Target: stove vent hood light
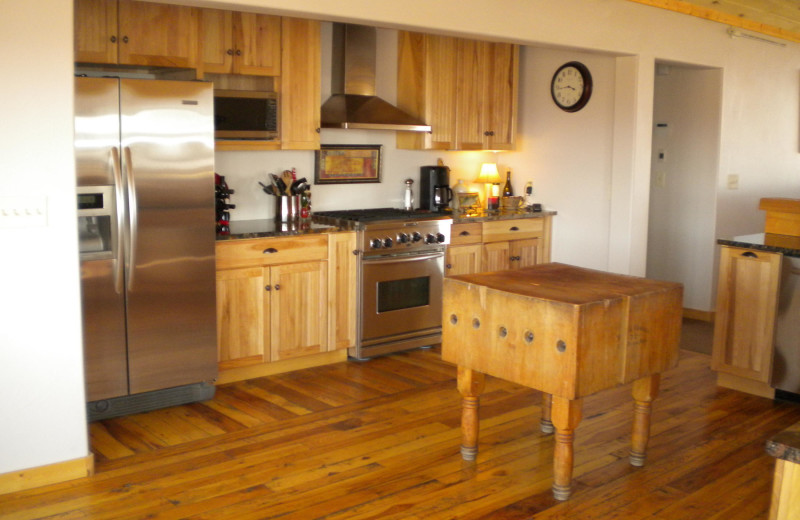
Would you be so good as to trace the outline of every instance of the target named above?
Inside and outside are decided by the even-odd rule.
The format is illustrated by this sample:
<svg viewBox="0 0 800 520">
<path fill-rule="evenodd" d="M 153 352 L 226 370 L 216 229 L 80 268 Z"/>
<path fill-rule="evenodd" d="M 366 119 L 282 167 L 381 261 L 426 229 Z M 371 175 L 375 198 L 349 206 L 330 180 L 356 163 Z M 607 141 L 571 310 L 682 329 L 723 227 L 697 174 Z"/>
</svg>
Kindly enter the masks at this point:
<svg viewBox="0 0 800 520">
<path fill-rule="evenodd" d="M 415 117 L 403 111 L 375 95 L 376 45 L 376 29 L 372 27 L 338 23 L 333 25 L 332 95 L 321 107 L 321 126 L 326 128 L 389 130 L 431 132 L 431 127 Z"/>
</svg>

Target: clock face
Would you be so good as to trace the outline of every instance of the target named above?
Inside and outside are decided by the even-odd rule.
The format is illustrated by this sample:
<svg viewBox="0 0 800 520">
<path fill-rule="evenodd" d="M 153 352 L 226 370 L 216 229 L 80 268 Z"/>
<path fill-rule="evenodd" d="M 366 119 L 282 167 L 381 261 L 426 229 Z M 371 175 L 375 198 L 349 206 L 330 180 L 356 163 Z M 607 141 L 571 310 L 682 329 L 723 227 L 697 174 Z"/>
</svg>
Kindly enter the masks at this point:
<svg viewBox="0 0 800 520">
<path fill-rule="evenodd" d="M 557 106 L 566 111 L 570 112 L 574 112 L 584 107 L 589 100 L 592 89 L 592 79 L 588 69 L 582 64 L 578 62 L 570 62 L 561 66 L 554 75 L 551 84 L 551 94 L 553 99 Z"/>
</svg>

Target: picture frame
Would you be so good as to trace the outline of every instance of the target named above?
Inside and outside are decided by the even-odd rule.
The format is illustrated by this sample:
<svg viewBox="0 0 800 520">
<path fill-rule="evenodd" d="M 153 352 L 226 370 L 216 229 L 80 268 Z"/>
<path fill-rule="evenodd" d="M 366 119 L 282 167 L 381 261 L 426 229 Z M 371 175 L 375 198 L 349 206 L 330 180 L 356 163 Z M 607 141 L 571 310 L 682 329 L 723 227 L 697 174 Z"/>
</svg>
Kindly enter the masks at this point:
<svg viewBox="0 0 800 520">
<path fill-rule="evenodd" d="M 382 155 L 382 145 L 321 145 L 319 150 L 315 152 L 315 184 L 368 183 L 381 183 Z"/>
<path fill-rule="evenodd" d="M 470 213 L 479 211 L 481 207 L 480 204 L 480 194 L 477 192 L 456 193 L 458 201 L 458 208 L 461 213 Z"/>
</svg>

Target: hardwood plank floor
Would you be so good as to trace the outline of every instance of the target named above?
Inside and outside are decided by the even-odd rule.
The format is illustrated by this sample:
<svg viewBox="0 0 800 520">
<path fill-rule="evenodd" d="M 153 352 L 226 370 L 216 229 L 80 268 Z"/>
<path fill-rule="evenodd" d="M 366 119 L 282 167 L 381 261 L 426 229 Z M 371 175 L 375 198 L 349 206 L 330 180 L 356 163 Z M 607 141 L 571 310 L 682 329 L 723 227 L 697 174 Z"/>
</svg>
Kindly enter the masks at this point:
<svg viewBox="0 0 800 520">
<path fill-rule="evenodd" d="M 530 519 L 611 519 L 750 520 L 767 518 L 774 460 L 763 451 L 768 437 L 800 420 L 800 405 L 773 401 L 717 387 L 707 355 L 683 350 L 679 367 L 663 375 L 660 396 L 655 400 L 647 462 L 643 468 L 630 467 L 627 457 L 632 410 L 629 387 L 616 388 L 585 399 L 583 420 L 576 431 L 573 498 L 560 503 L 551 496 L 553 438 L 539 432 L 540 393 L 490 377 L 481 400 L 481 439 L 477 462 L 460 460 L 460 398 L 455 388 L 455 367 L 441 361 L 438 348 L 401 353 L 364 362 L 348 362 L 219 386 L 214 400 L 90 424 L 90 435 L 98 472 L 92 477 L 0 497 L 0 519 L 270 519 L 390 520 L 427 519 L 515 520 Z"/>
</svg>

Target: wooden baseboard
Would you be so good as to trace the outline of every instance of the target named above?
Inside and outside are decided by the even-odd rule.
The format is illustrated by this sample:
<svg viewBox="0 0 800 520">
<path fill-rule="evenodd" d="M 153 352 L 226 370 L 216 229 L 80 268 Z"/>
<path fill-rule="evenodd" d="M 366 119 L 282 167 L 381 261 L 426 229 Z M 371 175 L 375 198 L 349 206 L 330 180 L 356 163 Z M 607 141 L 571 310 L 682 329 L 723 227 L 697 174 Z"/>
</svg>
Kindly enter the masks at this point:
<svg viewBox="0 0 800 520">
<path fill-rule="evenodd" d="M 216 383 L 217 385 L 292 371 L 296 370 L 346 361 L 347 359 L 347 349 L 340 349 L 335 351 L 298 357 L 285 360 L 220 370 Z"/>
<path fill-rule="evenodd" d="M 694 309 L 684 308 L 683 311 L 683 317 L 686 318 L 713 323 L 715 314 L 714 311 L 703 311 Z"/>
<path fill-rule="evenodd" d="M 757 381 L 725 373 L 726 372 L 718 372 L 717 377 L 717 384 L 720 386 L 771 399 L 774 399 L 775 394 L 775 390 L 767 384 Z"/>
<path fill-rule="evenodd" d="M 94 475 L 94 455 L 90 454 L 85 457 L 37 467 L 0 474 L 0 495 L 11 493 L 90 476 Z"/>
</svg>

